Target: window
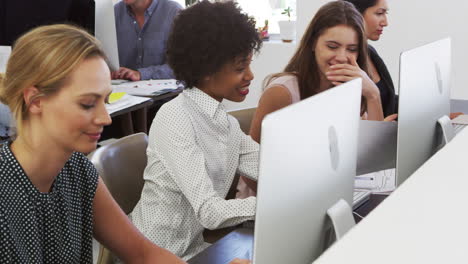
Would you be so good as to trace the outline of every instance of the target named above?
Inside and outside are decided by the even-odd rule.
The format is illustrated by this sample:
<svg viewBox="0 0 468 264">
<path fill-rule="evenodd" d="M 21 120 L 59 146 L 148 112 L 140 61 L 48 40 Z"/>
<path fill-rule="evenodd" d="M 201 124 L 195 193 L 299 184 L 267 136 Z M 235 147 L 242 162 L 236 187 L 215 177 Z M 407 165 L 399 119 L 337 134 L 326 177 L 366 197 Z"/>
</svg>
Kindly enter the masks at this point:
<svg viewBox="0 0 468 264">
<path fill-rule="evenodd" d="M 279 30 L 278 21 L 284 20 L 288 19 L 287 15 L 280 14 L 288 7 L 292 8 L 291 20 L 296 20 L 296 0 L 236 0 L 239 4 L 243 11 L 247 13 L 255 18 L 257 23 L 256 28 L 265 26 L 265 20 L 268 20 L 269 28 L 269 34 L 279 34 Z"/>
</svg>

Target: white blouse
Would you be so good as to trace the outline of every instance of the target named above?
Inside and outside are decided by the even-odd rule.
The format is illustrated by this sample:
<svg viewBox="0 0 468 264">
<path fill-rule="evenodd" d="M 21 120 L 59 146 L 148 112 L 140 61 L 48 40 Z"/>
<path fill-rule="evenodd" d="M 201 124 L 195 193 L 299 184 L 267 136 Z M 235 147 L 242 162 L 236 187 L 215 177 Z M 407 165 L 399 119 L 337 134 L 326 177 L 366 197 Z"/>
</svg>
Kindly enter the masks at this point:
<svg viewBox="0 0 468 264">
<path fill-rule="evenodd" d="M 152 124 L 149 135 L 149 144 L 147 149 L 148 163 L 144 173 L 145 182 L 140 200 L 131 215 L 132 221 L 146 237 L 158 245 L 187 260 L 210 245 L 203 241 L 203 228 L 214 229 L 237 225 L 245 221 L 254 219 L 256 203 L 256 198 L 224 200 L 237 172 L 257 181 L 258 173 L 259 145 L 241 131 L 237 120 L 226 113 L 223 105 L 197 88 L 187 89 L 176 98 L 161 107 Z"/>
</svg>

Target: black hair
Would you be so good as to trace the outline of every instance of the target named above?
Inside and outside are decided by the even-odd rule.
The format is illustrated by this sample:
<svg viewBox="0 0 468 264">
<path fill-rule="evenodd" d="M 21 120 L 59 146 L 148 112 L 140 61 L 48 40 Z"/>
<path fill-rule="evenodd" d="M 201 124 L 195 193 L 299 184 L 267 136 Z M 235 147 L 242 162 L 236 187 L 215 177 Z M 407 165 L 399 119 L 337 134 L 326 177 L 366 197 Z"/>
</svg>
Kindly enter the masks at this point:
<svg viewBox="0 0 468 264">
<path fill-rule="evenodd" d="M 218 2 L 214 3 L 207 1 L 202 1 L 187 8 L 181 11 L 175 19 L 172 30 L 167 43 L 167 53 L 168 63 L 174 72 L 176 79 L 183 81 L 187 87 L 193 87 L 198 85 L 203 78 L 216 73 L 227 63 L 232 62 L 238 58 L 246 57 L 254 51 L 258 52 L 261 47 L 262 43 L 258 34 L 255 28 L 255 23 L 254 19 L 243 13 L 236 3 L 230 1 L 223 3 Z"/>
</svg>

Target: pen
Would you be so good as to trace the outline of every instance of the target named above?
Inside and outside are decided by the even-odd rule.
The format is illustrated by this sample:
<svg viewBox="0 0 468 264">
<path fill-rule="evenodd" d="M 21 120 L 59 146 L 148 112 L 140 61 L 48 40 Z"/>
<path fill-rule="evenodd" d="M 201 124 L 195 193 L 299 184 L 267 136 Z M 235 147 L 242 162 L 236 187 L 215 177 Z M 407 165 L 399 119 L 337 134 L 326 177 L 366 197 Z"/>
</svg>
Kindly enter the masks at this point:
<svg viewBox="0 0 468 264">
<path fill-rule="evenodd" d="M 360 176 L 356 176 L 356 179 L 361 180 L 368 180 L 370 181 L 374 180 L 374 177 L 370 177 Z"/>
</svg>

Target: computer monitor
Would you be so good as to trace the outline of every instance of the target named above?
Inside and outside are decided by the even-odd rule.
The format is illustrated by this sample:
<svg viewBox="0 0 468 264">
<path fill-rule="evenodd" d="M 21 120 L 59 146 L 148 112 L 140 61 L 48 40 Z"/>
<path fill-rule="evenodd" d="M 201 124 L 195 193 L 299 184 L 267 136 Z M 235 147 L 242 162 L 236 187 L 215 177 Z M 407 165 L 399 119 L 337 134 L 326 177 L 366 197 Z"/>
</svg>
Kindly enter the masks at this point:
<svg viewBox="0 0 468 264">
<path fill-rule="evenodd" d="M 438 119 L 450 114 L 451 61 L 451 41 L 449 37 L 408 51 L 402 52 L 400 58 L 400 71 L 397 148 L 396 173 L 396 187 L 401 184 L 433 155 L 439 144 L 440 134 L 438 127 Z"/>
<path fill-rule="evenodd" d="M 7 0 L 0 0 L 0 45 L 12 46 L 15 41 L 22 35 L 32 29 L 39 26 L 61 23 L 66 23 L 76 25 L 85 29 L 92 34 L 94 33 L 94 25 L 95 5 L 94 0 L 39 0 L 29 1 Z"/>
<path fill-rule="evenodd" d="M 108 60 L 109 67 L 114 71 L 119 69 L 120 63 L 119 64 L 118 50 L 117 37 L 115 19 L 114 8 L 112 0 L 96 0 L 95 2 L 96 6 L 95 11 L 95 36 L 101 43 Z"/>
<path fill-rule="evenodd" d="M 323 252 L 327 227 L 330 223 L 326 212 L 339 201 L 347 207 L 342 213 L 348 215 L 354 225 L 351 208 L 356 165 L 358 130 L 360 116 L 361 78 L 344 84 L 267 115 L 262 123 L 261 144 L 254 243 L 254 264 L 279 263 L 310 263 Z"/>
</svg>

